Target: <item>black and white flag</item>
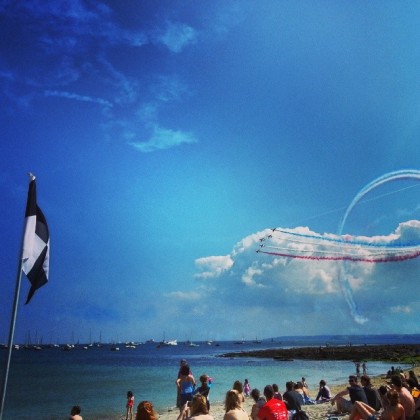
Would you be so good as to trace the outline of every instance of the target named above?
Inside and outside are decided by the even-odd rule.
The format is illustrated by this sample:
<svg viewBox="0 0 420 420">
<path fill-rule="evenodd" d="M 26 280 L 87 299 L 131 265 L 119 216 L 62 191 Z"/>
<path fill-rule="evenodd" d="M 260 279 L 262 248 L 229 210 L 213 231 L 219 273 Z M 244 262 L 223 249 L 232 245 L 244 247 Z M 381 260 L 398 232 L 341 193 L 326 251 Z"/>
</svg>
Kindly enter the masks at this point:
<svg viewBox="0 0 420 420">
<path fill-rule="evenodd" d="M 48 282 L 49 264 L 49 247 L 50 243 L 48 226 L 43 213 L 37 204 L 35 176 L 30 173 L 30 180 L 26 210 L 25 214 L 26 222 L 23 242 L 22 259 L 22 269 L 31 283 L 31 287 L 27 297 L 26 304 L 28 304 L 36 290 L 44 285 Z"/>
</svg>

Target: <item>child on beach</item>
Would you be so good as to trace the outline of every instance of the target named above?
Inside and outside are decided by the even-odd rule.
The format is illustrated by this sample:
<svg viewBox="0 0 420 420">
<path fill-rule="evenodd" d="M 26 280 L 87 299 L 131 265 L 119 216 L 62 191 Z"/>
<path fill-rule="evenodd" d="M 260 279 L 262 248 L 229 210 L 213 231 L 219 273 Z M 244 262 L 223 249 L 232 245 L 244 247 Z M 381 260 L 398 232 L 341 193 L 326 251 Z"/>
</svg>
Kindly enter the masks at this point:
<svg viewBox="0 0 420 420">
<path fill-rule="evenodd" d="M 80 406 L 73 406 L 71 410 L 71 415 L 69 419 L 72 420 L 82 420 L 84 419 L 80 416 L 81 410 Z"/>
<path fill-rule="evenodd" d="M 245 379 L 244 384 L 243 390 L 245 395 L 245 396 L 249 396 L 250 394 L 251 389 L 250 386 L 248 379 Z"/>
<path fill-rule="evenodd" d="M 127 394 L 126 413 L 126 420 L 130 419 L 131 420 L 133 419 L 133 413 L 134 399 L 134 395 L 132 391 L 128 391 Z"/>
<path fill-rule="evenodd" d="M 198 387 L 197 392 L 206 398 L 206 401 L 207 409 L 210 410 L 210 406 L 209 395 L 210 389 L 212 382 L 212 378 L 205 374 L 202 374 L 199 379 L 201 383 L 201 387 Z"/>
</svg>

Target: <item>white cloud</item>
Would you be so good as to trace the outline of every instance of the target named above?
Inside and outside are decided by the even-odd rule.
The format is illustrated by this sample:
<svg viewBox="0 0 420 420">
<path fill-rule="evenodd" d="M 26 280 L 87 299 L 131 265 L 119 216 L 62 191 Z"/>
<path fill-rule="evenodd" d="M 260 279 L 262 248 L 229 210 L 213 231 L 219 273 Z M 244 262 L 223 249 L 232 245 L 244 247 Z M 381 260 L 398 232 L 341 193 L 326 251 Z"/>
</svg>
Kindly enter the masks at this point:
<svg viewBox="0 0 420 420">
<path fill-rule="evenodd" d="M 224 337 L 236 339 L 238 335 L 238 321 L 248 314 L 255 314 L 246 318 L 246 329 L 263 336 L 298 334 L 353 333 L 363 333 L 410 332 L 416 323 L 414 318 L 403 326 L 396 325 L 392 315 L 403 313 L 412 316 L 410 304 L 395 304 L 398 297 L 398 302 L 411 302 L 412 281 L 418 277 L 420 258 L 402 262 L 377 263 L 304 260 L 257 253 L 261 245 L 270 242 L 271 250 L 283 253 L 292 253 L 297 250 L 306 256 L 329 255 L 316 252 L 330 250 L 338 255 L 343 252 L 366 258 L 372 251 L 383 252 L 382 244 L 390 245 L 409 241 L 418 244 L 416 250 L 420 250 L 420 221 L 410 221 L 400 224 L 396 230 L 388 235 L 372 237 L 346 237 L 354 242 L 368 242 L 378 247 L 346 246 L 330 241 L 309 239 L 313 236 L 341 240 L 334 234 L 318 234 L 305 227 L 284 230 L 295 234 L 306 235 L 302 237 L 284 234 L 267 229 L 247 236 L 235 244 L 229 255 L 203 257 L 195 261 L 197 269 L 196 279 L 213 281 L 200 282 L 200 309 L 203 301 L 211 304 L 212 320 L 223 325 Z M 350 291 L 354 296 L 354 300 L 361 314 L 370 320 L 364 324 L 357 324 L 351 316 L 345 296 Z M 341 284 L 338 277 L 342 271 L 345 276 L 346 282 Z M 215 328 L 210 323 L 207 328 Z"/>
<path fill-rule="evenodd" d="M 113 105 L 112 103 L 106 100 L 101 98 L 97 98 L 89 96 L 63 91 L 52 90 L 48 90 L 44 92 L 44 96 L 50 97 L 52 96 L 75 100 L 83 102 L 89 102 L 96 103 L 100 105 L 103 105 L 107 107 L 112 107 Z"/>
<path fill-rule="evenodd" d="M 197 142 L 194 136 L 190 133 L 170 129 L 166 129 L 162 127 L 155 125 L 153 129 L 152 136 L 148 140 L 143 142 L 137 141 L 130 141 L 127 143 L 137 150 L 141 152 L 147 153 L 152 152 L 159 150 L 163 150 L 167 149 L 184 144 L 192 144 Z"/>
<path fill-rule="evenodd" d="M 165 29 L 163 33 L 159 37 L 158 35 L 158 40 L 163 44 L 171 51 L 175 53 L 180 53 L 188 45 L 195 42 L 197 37 L 197 33 L 195 29 L 185 24 L 177 22 L 170 22 L 168 21 Z"/>
<path fill-rule="evenodd" d="M 200 293 L 196 291 L 180 292 L 182 291 L 174 291 L 176 292 L 171 292 L 167 295 L 171 298 L 175 299 L 179 301 L 196 301 L 200 299 L 201 297 Z"/>
<path fill-rule="evenodd" d="M 411 313 L 411 309 L 410 306 L 404 305 L 397 305 L 399 306 L 394 306 L 390 308 L 391 312 L 394 313 L 404 313 L 408 314 Z"/>
<path fill-rule="evenodd" d="M 196 259 L 195 263 L 200 272 L 195 275 L 196 278 L 206 279 L 219 277 L 222 273 L 231 268 L 234 262 L 229 255 L 226 256 L 213 256 Z"/>
</svg>

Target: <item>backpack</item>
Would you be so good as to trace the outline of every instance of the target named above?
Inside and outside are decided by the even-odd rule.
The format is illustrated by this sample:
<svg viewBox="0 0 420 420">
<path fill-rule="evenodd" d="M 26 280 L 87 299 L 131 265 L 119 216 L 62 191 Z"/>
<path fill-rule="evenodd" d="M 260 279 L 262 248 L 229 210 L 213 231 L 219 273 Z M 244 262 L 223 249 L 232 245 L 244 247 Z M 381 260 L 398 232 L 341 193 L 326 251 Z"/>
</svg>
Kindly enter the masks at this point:
<svg viewBox="0 0 420 420">
<path fill-rule="evenodd" d="M 299 410 L 297 412 L 293 414 L 292 419 L 293 420 L 309 420 L 309 418 L 305 411 Z"/>
</svg>

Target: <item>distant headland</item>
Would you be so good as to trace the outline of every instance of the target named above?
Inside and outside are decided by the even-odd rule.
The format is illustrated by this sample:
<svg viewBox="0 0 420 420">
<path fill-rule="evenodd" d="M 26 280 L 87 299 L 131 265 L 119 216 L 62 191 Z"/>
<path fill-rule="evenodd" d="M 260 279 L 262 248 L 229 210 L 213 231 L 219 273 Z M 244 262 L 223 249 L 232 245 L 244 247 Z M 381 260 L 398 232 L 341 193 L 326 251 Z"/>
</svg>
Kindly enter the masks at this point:
<svg viewBox="0 0 420 420">
<path fill-rule="evenodd" d="M 329 345 L 312 347 L 302 347 L 286 348 L 254 350 L 227 353 L 220 356 L 222 357 L 243 357 L 270 358 L 287 361 L 296 359 L 315 360 L 349 360 L 357 362 L 366 361 L 386 361 L 413 364 L 420 364 L 420 343 L 418 344 L 397 344 L 365 345 L 349 345 L 333 346 Z"/>
</svg>

